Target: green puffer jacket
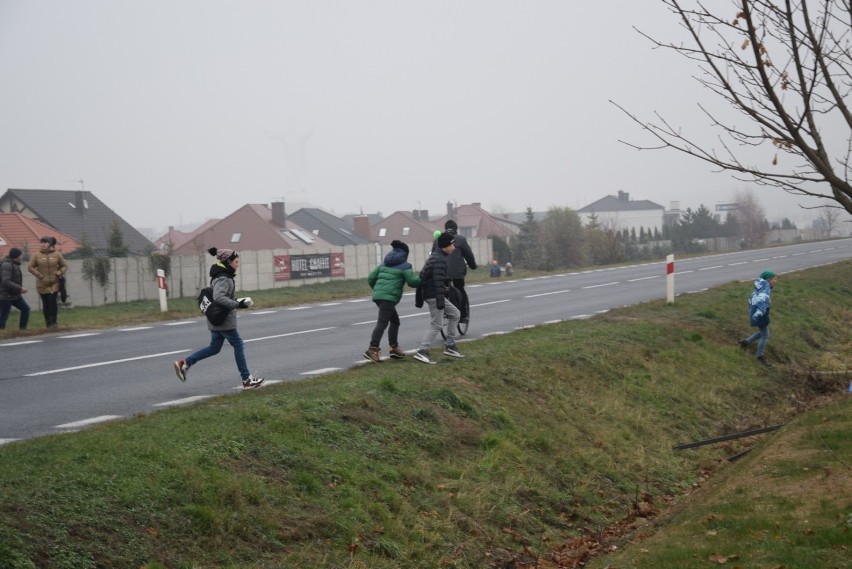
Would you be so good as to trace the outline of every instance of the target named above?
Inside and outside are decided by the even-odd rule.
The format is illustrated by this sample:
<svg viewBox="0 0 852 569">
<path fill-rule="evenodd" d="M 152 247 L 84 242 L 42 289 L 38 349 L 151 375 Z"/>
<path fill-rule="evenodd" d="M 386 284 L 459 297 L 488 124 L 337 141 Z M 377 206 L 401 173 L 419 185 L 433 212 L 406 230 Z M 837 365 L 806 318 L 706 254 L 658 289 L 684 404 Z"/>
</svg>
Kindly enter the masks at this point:
<svg viewBox="0 0 852 569">
<path fill-rule="evenodd" d="M 412 266 L 407 261 L 407 253 L 399 249 L 393 249 L 386 256 L 383 264 L 372 270 L 368 277 L 368 282 L 373 292 L 372 301 L 383 300 L 398 303 L 402 297 L 404 285 L 407 284 L 414 289 L 422 283 L 420 277 L 414 273 Z"/>
</svg>

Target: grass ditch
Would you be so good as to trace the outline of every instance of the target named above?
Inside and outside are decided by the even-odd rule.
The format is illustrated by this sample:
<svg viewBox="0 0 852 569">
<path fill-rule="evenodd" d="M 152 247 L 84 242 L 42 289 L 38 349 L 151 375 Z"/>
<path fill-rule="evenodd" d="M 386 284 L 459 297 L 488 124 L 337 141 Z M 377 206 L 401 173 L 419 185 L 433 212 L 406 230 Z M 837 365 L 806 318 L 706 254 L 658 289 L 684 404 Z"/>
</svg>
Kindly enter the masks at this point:
<svg viewBox="0 0 852 569">
<path fill-rule="evenodd" d="M 850 336 L 852 261 L 783 276 L 773 294 L 773 325 L 767 355 L 777 366 L 765 370 L 734 344 L 747 331 L 745 300 L 750 284 L 735 283 L 678 298 L 674 306 L 652 301 L 582 321 L 569 321 L 465 343 L 466 358 L 428 367 L 411 360 L 369 366 L 135 417 L 72 434 L 57 435 L 0 447 L 0 568 L 196 567 L 462 568 L 576 567 L 591 561 L 598 567 L 701 567 L 724 558 L 751 567 L 807 567 L 839 567 L 848 554 L 840 546 L 851 528 L 848 485 L 850 463 L 848 378 L 816 372 L 846 370 L 852 351 Z M 777 433 L 678 452 L 671 450 L 677 444 L 779 423 L 788 424 Z M 732 466 L 723 459 L 753 446 L 758 450 Z M 804 550 L 800 557 L 786 558 L 785 543 Z M 779 442 L 800 452 L 773 456 Z M 780 544 L 770 556 L 761 541 Z M 805 518 L 808 539 L 798 539 Z M 825 563 L 807 566 L 805 557 Z"/>
</svg>

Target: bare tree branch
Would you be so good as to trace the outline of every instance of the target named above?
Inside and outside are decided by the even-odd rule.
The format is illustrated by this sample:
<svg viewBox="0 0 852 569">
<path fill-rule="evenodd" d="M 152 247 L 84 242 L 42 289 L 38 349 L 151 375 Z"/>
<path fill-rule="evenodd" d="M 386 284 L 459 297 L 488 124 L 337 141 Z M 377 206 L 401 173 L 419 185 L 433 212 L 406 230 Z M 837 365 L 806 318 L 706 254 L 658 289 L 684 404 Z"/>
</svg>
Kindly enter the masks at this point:
<svg viewBox="0 0 852 569">
<path fill-rule="evenodd" d="M 736 179 L 774 187 L 796 195 L 831 200 L 852 214 L 852 109 L 849 104 L 852 87 L 852 0 L 734 0 L 729 4 L 707 6 L 700 0 L 661 0 L 686 30 L 690 43 L 680 44 L 658 39 L 637 30 L 657 48 L 666 48 L 698 64 L 700 73 L 695 79 L 722 102 L 749 118 L 748 125 L 736 127 L 703 104 L 698 107 L 718 133 L 714 143 L 699 142 L 675 127 L 658 112 L 652 121 L 643 120 L 617 103 L 610 101 L 656 141 L 653 145 L 620 142 L 638 150 L 672 149 L 699 159 L 723 171 L 730 171 Z M 764 153 L 767 161 L 756 164 L 743 162 L 757 150 Z"/>
</svg>

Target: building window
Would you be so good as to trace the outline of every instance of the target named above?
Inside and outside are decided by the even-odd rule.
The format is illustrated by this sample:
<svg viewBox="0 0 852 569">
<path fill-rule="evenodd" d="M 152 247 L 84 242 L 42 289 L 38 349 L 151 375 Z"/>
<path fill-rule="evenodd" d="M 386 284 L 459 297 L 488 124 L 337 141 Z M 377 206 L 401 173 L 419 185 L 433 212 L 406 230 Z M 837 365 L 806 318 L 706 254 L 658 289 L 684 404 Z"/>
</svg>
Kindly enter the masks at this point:
<svg viewBox="0 0 852 569">
<path fill-rule="evenodd" d="M 385 228 L 380 228 L 379 233 L 379 237 L 385 237 L 387 233 L 387 229 Z"/>
<path fill-rule="evenodd" d="M 237 232 L 232 235 L 230 242 L 233 243 L 239 243 L 241 239 L 241 232 Z"/>
<path fill-rule="evenodd" d="M 410 227 L 403 227 L 402 230 L 402 235 L 404 236 L 408 236 L 410 232 Z"/>
</svg>

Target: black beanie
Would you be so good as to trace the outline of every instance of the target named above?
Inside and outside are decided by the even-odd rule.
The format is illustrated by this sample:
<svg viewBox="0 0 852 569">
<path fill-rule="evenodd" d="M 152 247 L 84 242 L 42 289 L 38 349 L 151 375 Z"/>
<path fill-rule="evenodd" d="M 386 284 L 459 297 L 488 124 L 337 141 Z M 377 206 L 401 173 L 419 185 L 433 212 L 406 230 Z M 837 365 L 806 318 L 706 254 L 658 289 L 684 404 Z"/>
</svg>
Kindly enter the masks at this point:
<svg viewBox="0 0 852 569">
<path fill-rule="evenodd" d="M 409 248 L 407 244 L 399 240 L 395 240 L 391 242 L 391 247 L 395 249 L 398 249 L 403 251 L 407 254 L 409 254 Z"/>
<path fill-rule="evenodd" d="M 438 246 L 440 249 L 444 249 L 454 242 L 454 238 L 451 234 L 447 232 L 443 232 L 437 239 Z"/>
</svg>

